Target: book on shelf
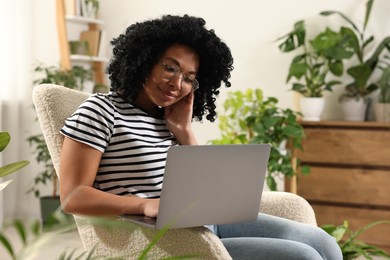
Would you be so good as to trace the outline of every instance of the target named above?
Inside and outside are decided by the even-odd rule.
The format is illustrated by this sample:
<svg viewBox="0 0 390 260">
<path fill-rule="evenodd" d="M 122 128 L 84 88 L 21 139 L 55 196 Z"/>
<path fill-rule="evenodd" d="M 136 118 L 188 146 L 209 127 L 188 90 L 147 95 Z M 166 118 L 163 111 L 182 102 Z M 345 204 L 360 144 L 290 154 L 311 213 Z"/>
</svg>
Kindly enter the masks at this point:
<svg viewBox="0 0 390 260">
<path fill-rule="evenodd" d="M 99 30 L 92 30 L 88 31 L 82 31 L 80 34 L 80 41 L 82 42 L 84 41 L 88 43 L 88 54 L 91 56 L 98 56 L 99 51 L 99 47 L 101 31 Z"/>
<path fill-rule="evenodd" d="M 88 50 L 85 52 L 73 52 L 71 53 L 77 54 L 81 54 L 85 53 L 85 55 L 104 58 L 107 56 L 107 40 L 106 31 L 102 30 L 92 30 L 90 31 L 84 31 L 80 33 L 80 40 L 78 44 L 78 47 L 84 47 L 81 49 Z M 71 43 L 70 41 L 70 44 L 71 50 L 77 48 L 71 45 L 75 45 L 77 44 L 75 43 Z M 87 47 L 85 49 L 84 45 L 85 41 L 87 43 Z"/>
<path fill-rule="evenodd" d="M 102 58 L 108 57 L 107 56 L 107 38 L 106 31 L 102 30 L 101 29 L 100 36 L 100 37 L 98 49 L 98 55 L 96 55 Z"/>
</svg>

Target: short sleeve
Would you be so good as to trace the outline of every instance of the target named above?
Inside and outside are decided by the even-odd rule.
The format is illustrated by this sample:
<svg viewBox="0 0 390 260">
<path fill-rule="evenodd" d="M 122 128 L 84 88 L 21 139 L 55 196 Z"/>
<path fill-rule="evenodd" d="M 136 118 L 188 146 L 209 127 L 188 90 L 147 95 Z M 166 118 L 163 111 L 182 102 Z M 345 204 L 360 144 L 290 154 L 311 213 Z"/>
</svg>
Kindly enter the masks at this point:
<svg viewBox="0 0 390 260">
<path fill-rule="evenodd" d="M 90 97 L 80 105 L 80 107 L 68 118 L 66 120 L 64 125 L 60 131 L 61 134 L 74 140 L 88 145 L 98 150 L 103 153 L 108 145 L 108 144 L 113 132 L 114 118 L 115 110 L 113 105 L 110 101 L 108 97 L 102 94 L 95 94 Z"/>
</svg>

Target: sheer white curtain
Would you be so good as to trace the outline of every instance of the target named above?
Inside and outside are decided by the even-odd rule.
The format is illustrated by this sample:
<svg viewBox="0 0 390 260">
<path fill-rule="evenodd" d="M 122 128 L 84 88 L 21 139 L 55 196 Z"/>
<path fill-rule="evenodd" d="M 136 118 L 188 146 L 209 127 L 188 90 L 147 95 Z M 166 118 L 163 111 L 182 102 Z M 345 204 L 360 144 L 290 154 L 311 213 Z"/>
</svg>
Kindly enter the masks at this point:
<svg viewBox="0 0 390 260">
<path fill-rule="evenodd" d="M 32 46 L 31 41 L 31 0 L 0 0 L 0 33 L 1 37 L 0 44 L 0 102 L 2 105 L 0 116 L 0 130 L 10 132 L 11 136 L 11 141 L 8 147 L 2 154 L 2 164 L 5 164 L 24 159 L 31 160 L 31 153 L 26 140 L 28 125 L 32 125 L 35 119 L 30 119 L 31 115 L 31 55 Z M 7 188 L 0 193 L 0 221 L 3 218 L 24 218 L 17 214 L 17 208 L 21 200 L 29 200 L 26 194 L 26 185 L 22 183 L 32 177 L 26 177 L 30 166 L 21 171 L 6 178 L 15 180 Z"/>
</svg>

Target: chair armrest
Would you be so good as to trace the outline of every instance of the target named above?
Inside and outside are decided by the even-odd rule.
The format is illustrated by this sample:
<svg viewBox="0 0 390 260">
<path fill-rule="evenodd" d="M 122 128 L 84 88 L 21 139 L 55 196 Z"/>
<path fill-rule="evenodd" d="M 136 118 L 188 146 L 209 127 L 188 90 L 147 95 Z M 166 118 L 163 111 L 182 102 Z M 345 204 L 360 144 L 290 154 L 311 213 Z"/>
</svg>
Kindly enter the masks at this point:
<svg viewBox="0 0 390 260">
<path fill-rule="evenodd" d="M 263 194 L 260 206 L 260 212 L 263 213 L 280 217 L 285 218 L 299 222 L 308 224 L 317 225 L 314 211 L 310 204 L 303 198 L 298 195 L 292 193 L 286 192 L 264 191 Z"/>
<path fill-rule="evenodd" d="M 149 228 L 142 227 L 138 225 L 118 219 L 116 224 L 112 227 L 107 227 L 100 225 L 91 224 L 89 219 L 74 215 L 79 233 L 85 249 L 88 253 L 94 249 L 93 256 L 99 259 L 104 258 L 113 258 L 138 259 L 140 254 L 151 242 L 155 236 L 157 231 Z M 196 227 L 192 228 L 170 229 L 157 243 L 148 254 L 148 259 L 159 259 L 176 256 L 194 256 L 190 259 L 210 259 L 227 260 L 231 259 L 229 254 L 218 237 L 205 227 Z"/>
</svg>

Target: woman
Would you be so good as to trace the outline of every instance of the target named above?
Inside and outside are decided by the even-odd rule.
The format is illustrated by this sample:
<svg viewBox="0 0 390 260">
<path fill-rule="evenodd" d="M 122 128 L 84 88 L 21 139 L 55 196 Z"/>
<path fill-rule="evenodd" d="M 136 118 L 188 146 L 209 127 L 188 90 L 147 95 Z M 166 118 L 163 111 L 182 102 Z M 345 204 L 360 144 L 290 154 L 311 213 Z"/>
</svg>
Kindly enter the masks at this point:
<svg viewBox="0 0 390 260">
<path fill-rule="evenodd" d="M 69 213 L 98 216 L 105 215 L 142 214 L 151 217 L 157 217 L 166 155 L 168 148 L 173 145 L 197 145 L 196 139 L 191 127 L 192 119 L 202 120 L 204 116 L 209 122 L 216 119 L 215 100 L 222 82 L 228 87 L 233 60 L 229 48 L 215 34 L 213 30 L 206 29 L 204 19 L 186 16 L 165 16 L 161 18 L 131 25 L 125 33 L 113 40 L 113 57 L 108 68 L 111 84 L 111 92 L 107 94 L 97 94 L 87 99 L 67 121 L 60 132 L 65 136 L 60 163 L 61 199 L 65 211 Z M 257 222 L 249 224 L 221 225 L 214 227 L 214 231 L 221 239 L 232 257 L 254 259 L 261 257 L 273 259 L 341 259 L 341 252 L 334 239 L 318 228 L 266 215 L 260 215 Z"/>
</svg>

